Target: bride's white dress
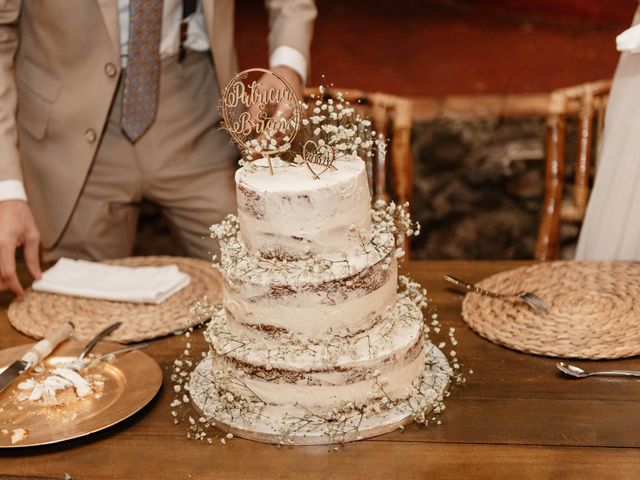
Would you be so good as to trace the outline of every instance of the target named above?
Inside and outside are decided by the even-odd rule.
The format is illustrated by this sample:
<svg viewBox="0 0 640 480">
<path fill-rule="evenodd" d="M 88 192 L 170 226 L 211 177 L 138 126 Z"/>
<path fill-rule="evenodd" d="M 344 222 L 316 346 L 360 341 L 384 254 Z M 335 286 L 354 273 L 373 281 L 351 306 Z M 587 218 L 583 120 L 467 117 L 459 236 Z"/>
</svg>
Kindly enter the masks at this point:
<svg viewBox="0 0 640 480">
<path fill-rule="evenodd" d="M 640 260 L 640 54 L 622 53 L 614 78 L 606 114 L 601 158 L 580 236 L 576 253 L 576 260 Z M 640 9 L 634 19 L 634 24 L 640 22 Z"/>
</svg>

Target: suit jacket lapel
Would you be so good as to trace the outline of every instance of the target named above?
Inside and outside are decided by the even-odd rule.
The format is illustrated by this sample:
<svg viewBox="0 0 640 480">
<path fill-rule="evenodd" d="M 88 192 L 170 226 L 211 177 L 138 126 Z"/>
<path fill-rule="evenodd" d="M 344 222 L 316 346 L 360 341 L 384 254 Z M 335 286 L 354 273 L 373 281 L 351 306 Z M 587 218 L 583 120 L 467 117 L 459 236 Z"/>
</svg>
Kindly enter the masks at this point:
<svg viewBox="0 0 640 480">
<path fill-rule="evenodd" d="M 214 46 L 214 30 L 215 32 L 214 20 L 216 16 L 216 4 L 215 0 L 201 0 L 202 9 L 205 21 L 205 25 L 208 37 L 212 55 L 215 57 L 213 50 Z"/>
<path fill-rule="evenodd" d="M 119 32 L 119 22 L 117 4 L 117 0 L 96 0 L 100 8 L 102 14 L 106 29 L 108 33 L 115 51 L 119 53 L 120 49 Z"/>
<path fill-rule="evenodd" d="M 234 0 L 202 0 L 203 13 L 205 17 L 205 22 L 209 39 L 215 67 L 218 79 L 219 87 L 223 89 L 235 72 L 237 68 L 233 36 L 234 28 L 234 9 L 235 5 Z"/>
</svg>

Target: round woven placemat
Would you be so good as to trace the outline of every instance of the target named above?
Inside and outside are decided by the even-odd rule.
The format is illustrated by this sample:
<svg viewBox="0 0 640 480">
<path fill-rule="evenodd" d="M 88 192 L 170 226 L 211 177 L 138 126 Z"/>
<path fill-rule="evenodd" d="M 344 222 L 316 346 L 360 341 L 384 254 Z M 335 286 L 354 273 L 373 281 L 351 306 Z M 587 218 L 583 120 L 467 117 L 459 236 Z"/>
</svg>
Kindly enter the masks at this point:
<svg viewBox="0 0 640 480">
<path fill-rule="evenodd" d="M 147 256 L 110 260 L 105 263 L 129 266 L 158 266 L 174 264 L 182 271 L 190 275 L 192 283 L 159 305 L 140 304 L 91 299 L 39 292 L 35 292 L 30 287 L 23 298 L 12 302 L 8 311 L 9 320 L 14 327 L 25 334 L 35 338 L 41 338 L 45 333 L 67 321 L 72 321 L 75 325 L 74 337 L 80 340 L 88 340 L 105 327 L 118 321 L 123 323 L 107 340 L 124 343 L 135 342 L 163 336 L 188 327 L 194 322 L 189 313 L 190 307 L 196 301 L 206 296 L 210 302 L 216 302 L 221 300 L 222 280 L 220 274 L 214 269 L 209 261 L 182 257 L 160 256 Z"/>
<path fill-rule="evenodd" d="M 640 263 L 622 262 L 569 262 L 560 261 L 542 263 L 499 273 L 481 281 L 478 286 L 501 293 L 510 293 L 525 290 L 532 291 L 541 297 L 550 307 L 550 313 L 546 315 L 536 313 L 527 305 L 520 301 L 500 300 L 471 293 L 467 294 L 462 304 L 462 316 L 472 329 L 482 336 L 494 342 L 523 352 L 556 357 L 593 359 L 622 358 L 640 354 Z"/>
</svg>

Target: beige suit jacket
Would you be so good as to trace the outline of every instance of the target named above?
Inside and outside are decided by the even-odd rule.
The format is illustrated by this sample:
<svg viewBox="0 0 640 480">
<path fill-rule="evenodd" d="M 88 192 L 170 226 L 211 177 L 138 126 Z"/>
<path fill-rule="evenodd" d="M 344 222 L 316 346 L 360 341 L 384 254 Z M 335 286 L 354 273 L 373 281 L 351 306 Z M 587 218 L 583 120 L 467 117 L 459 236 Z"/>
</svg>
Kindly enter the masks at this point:
<svg viewBox="0 0 640 480">
<path fill-rule="evenodd" d="M 117 0 L 66 0 L 62 1 L 28 0 L 0 0 L 0 179 L 22 179 L 46 249 L 53 246 L 60 236 L 73 211 L 95 154 L 116 89 L 120 70 Z M 266 0 L 270 18 L 269 46 L 271 51 L 281 45 L 291 46 L 308 57 L 316 9 L 313 0 Z M 238 67 L 234 47 L 234 0 L 201 0 L 219 85 L 225 86 Z"/>
</svg>

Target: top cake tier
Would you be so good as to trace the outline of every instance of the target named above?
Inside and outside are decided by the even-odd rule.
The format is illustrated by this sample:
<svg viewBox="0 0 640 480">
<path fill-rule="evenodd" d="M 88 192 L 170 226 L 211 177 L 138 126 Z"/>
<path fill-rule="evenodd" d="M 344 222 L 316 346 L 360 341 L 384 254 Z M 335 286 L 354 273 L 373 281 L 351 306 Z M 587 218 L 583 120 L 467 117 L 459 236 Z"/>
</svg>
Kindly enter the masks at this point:
<svg viewBox="0 0 640 480">
<path fill-rule="evenodd" d="M 362 251 L 362 246 L 369 237 L 371 229 L 370 207 L 371 201 L 364 161 L 356 157 L 338 161 L 334 163 L 336 169 L 327 171 L 315 179 L 305 164 L 297 166 L 276 161 L 273 175 L 265 168 L 252 166 L 240 168 L 236 173 L 236 190 L 238 202 L 238 215 L 241 238 L 251 250 L 258 251 L 264 258 L 295 259 L 312 255 L 336 254 L 341 253 L 348 256 Z M 313 166 L 319 172 L 325 167 Z"/>
</svg>

